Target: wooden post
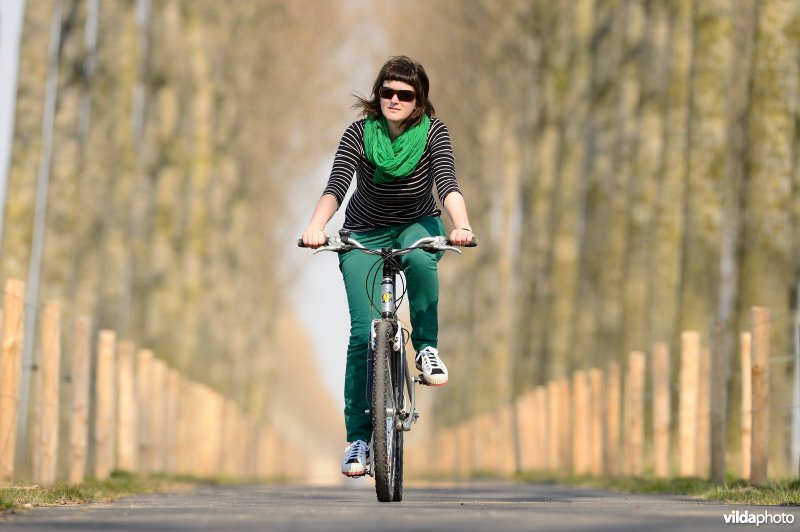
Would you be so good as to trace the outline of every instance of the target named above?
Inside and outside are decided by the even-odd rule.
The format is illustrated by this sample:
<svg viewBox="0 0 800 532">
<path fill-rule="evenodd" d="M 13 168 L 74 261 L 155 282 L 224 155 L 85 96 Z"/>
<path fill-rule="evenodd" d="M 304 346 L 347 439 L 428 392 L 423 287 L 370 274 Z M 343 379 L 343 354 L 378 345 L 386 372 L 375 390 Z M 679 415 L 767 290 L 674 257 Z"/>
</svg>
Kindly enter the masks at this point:
<svg viewBox="0 0 800 532">
<path fill-rule="evenodd" d="M 619 458 L 619 444 L 620 438 L 621 416 L 620 375 L 620 367 L 618 361 L 613 361 L 608 364 L 607 377 L 607 393 L 606 412 L 607 416 L 605 449 L 606 457 L 605 462 L 606 466 L 605 473 L 611 475 L 615 475 L 619 474 L 620 461 Z"/>
<path fill-rule="evenodd" d="M 195 409 L 192 413 L 192 424 L 190 444 L 192 447 L 192 452 L 194 459 L 191 465 L 191 474 L 202 477 L 206 459 L 205 452 L 210 436 L 206 431 L 206 426 L 208 423 L 208 419 L 212 414 L 209 408 L 209 404 L 205 386 L 199 383 L 193 383 L 193 401 L 195 405 Z M 199 415 L 199 412 L 203 412 L 204 416 Z"/>
<path fill-rule="evenodd" d="M 769 420 L 769 374 L 770 334 L 769 311 L 762 307 L 752 307 L 751 311 L 752 321 L 752 422 L 751 475 L 750 479 L 753 484 L 760 485 L 766 485 L 768 480 L 768 442 Z"/>
<path fill-rule="evenodd" d="M 552 470 L 559 469 L 561 465 L 560 456 L 560 420 L 562 419 L 561 412 L 560 389 L 557 381 L 550 381 L 547 386 L 548 398 L 548 418 L 550 422 L 548 428 L 548 468 Z"/>
<path fill-rule="evenodd" d="M 137 434 L 138 445 L 137 450 L 137 462 L 139 475 L 147 475 L 151 472 L 152 456 L 152 440 L 151 436 L 152 428 L 152 364 L 154 356 L 152 351 L 148 349 L 141 349 L 137 355 L 136 380 L 137 406 L 137 423 L 138 427 Z"/>
<path fill-rule="evenodd" d="M 199 475 L 204 476 L 208 476 L 219 474 L 218 465 L 215 461 L 216 457 L 214 451 L 215 440 L 219 437 L 217 427 L 219 420 L 219 413 L 213 392 L 206 385 L 201 385 L 199 389 L 200 395 L 200 400 L 198 403 L 205 416 L 200 416 L 197 428 L 201 431 L 197 435 L 196 443 L 200 457 L 196 465 Z"/>
<path fill-rule="evenodd" d="M 203 416 L 199 415 L 202 411 L 206 417 L 211 413 L 203 409 L 207 407 L 205 401 L 205 393 L 201 384 L 192 381 L 190 388 L 189 399 L 194 407 L 190 412 L 190 422 L 188 442 L 192 459 L 187 465 L 188 473 L 200 477 L 203 458 L 203 443 L 207 437 L 203 432 Z"/>
<path fill-rule="evenodd" d="M 136 380 L 134 376 L 134 355 L 135 349 L 133 343 L 128 341 L 121 341 L 119 347 L 117 366 L 117 467 L 124 471 L 136 472 L 136 463 L 138 456 L 136 429 L 137 418 L 136 413 Z"/>
<path fill-rule="evenodd" d="M 191 382 L 178 373 L 178 396 L 177 413 L 178 419 L 176 433 L 176 451 L 175 461 L 176 473 L 180 475 L 188 474 L 189 465 L 192 459 L 191 450 L 191 404 Z"/>
<path fill-rule="evenodd" d="M 238 464 L 242 454 L 242 440 L 240 436 L 241 424 L 241 415 L 237 406 L 233 400 L 229 399 L 225 399 L 225 407 L 232 403 L 231 418 L 228 425 L 229 430 L 225 430 L 225 419 L 223 419 L 223 423 L 221 455 L 221 461 L 224 473 L 231 478 L 236 478 L 238 471 Z M 227 457 L 224 455 L 228 453 L 232 453 Z"/>
<path fill-rule="evenodd" d="M 235 476 L 235 467 L 233 463 L 235 456 L 234 447 L 238 442 L 235 441 L 234 427 L 236 426 L 236 406 L 232 399 L 223 399 L 223 407 L 221 425 L 222 442 L 219 455 L 223 475 L 231 478 Z"/>
<path fill-rule="evenodd" d="M 669 476 L 670 453 L 670 431 L 671 415 L 670 380 L 670 366 L 668 346 L 662 343 L 657 343 L 653 348 L 652 378 L 653 394 L 653 429 L 654 439 L 653 443 L 654 453 L 654 467 L 656 477 L 665 478 Z"/>
<path fill-rule="evenodd" d="M 496 432 L 496 446 L 499 452 L 498 461 L 498 468 L 504 475 L 510 475 L 518 470 L 518 464 L 516 459 L 514 429 L 514 412 L 510 404 L 505 404 L 496 412 L 497 420 L 500 424 L 500 430 Z M 452 443 L 447 446 L 452 447 Z"/>
<path fill-rule="evenodd" d="M 134 356 L 135 348 L 133 343 L 129 341 L 121 341 L 118 348 L 117 381 L 118 400 L 117 423 L 117 450 L 118 468 L 125 471 L 132 472 L 136 471 L 138 450 L 137 446 L 138 440 L 136 436 L 136 401 L 134 371 Z"/>
<path fill-rule="evenodd" d="M 88 318 L 82 317 L 75 320 L 73 332 L 71 373 L 72 387 L 72 400 L 71 409 L 69 464 L 68 483 L 77 484 L 82 482 L 86 474 L 88 449 L 89 425 L 90 377 L 90 345 L 91 325 Z"/>
<path fill-rule="evenodd" d="M 102 330 L 99 334 L 96 380 L 96 402 L 95 439 L 95 478 L 103 480 L 109 477 L 114 465 L 115 448 L 114 443 L 115 419 L 115 390 L 114 383 L 115 369 L 116 332 L 109 330 Z"/>
<path fill-rule="evenodd" d="M 517 436 L 519 444 L 520 456 L 520 467 L 522 471 L 536 469 L 535 463 L 537 456 L 535 441 L 536 436 L 535 429 L 536 411 L 534 402 L 535 398 L 531 390 L 517 397 L 514 410 L 516 414 Z"/>
<path fill-rule="evenodd" d="M 207 404 L 209 404 L 205 433 L 207 441 L 206 446 L 205 467 L 208 475 L 217 475 L 223 473 L 221 459 L 221 451 L 224 440 L 223 427 L 224 406 L 225 402 L 224 398 L 214 391 L 206 387 Z M 280 460 L 280 456 L 275 459 Z"/>
<path fill-rule="evenodd" d="M 487 412 L 479 416 L 479 425 L 481 428 L 480 433 L 484 436 L 481 440 L 481 454 L 484 460 L 482 470 L 490 472 L 496 471 L 497 457 L 498 452 L 493 443 L 497 432 L 495 423 L 492 414 Z M 434 463 L 433 458 L 430 463 Z"/>
<path fill-rule="evenodd" d="M 591 447 L 590 458 L 591 456 L 590 468 L 592 475 L 598 476 L 602 475 L 603 463 L 604 440 L 603 427 L 604 402 L 603 385 L 604 377 L 603 370 L 596 368 L 592 368 L 589 373 L 590 385 L 590 412 L 591 426 L 589 440 Z"/>
<path fill-rule="evenodd" d="M 25 283 L 19 280 L 10 279 L 5 282 L 5 290 L 3 320 L 3 337 L 2 360 L 0 364 L 0 420 L 0 485 L 10 482 L 14 474 L 15 448 L 17 434 L 19 391 L 21 376 L 21 363 L 23 344 L 25 315 L 24 306 Z"/>
<path fill-rule="evenodd" d="M 465 421 L 460 423 L 457 428 L 458 465 L 457 470 L 459 478 L 469 478 L 472 472 L 471 465 L 472 459 L 471 450 L 472 452 L 471 438 L 471 434 L 469 430 L 469 423 Z"/>
<path fill-rule="evenodd" d="M 621 462 L 621 471 L 623 475 L 631 475 L 631 452 L 629 439 L 630 425 L 630 406 L 631 394 L 630 387 L 631 383 L 630 372 L 630 366 L 628 362 L 628 370 L 622 374 L 623 381 L 622 384 L 622 397 L 621 401 L 622 407 L 622 426 L 621 445 L 622 449 Z"/>
<path fill-rule="evenodd" d="M 59 392 L 61 351 L 60 346 L 60 310 L 58 301 L 48 301 L 43 308 L 41 323 L 41 346 L 42 350 L 39 398 L 41 405 L 40 425 L 37 430 L 38 440 L 34 453 L 36 457 L 35 462 L 38 466 L 34 471 L 34 480 L 42 486 L 50 486 L 55 484 L 59 437 Z"/>
<path fill-rule="evenodd" d="M 257 440 L 255 432 L 256 428 L 255 422 L 248 416 L 246 419 L 246 424 L 244 429 L 246 433 L 247 452 L 245 456 L 246 459 L 243 461 L 241 474 L 242 478 L 255 479 L 256 463 L 255 457 Z M 316 468 L 312 460 L 307 467 L 309 472 L 315 473 Z"/>
<path fill-rule="evenodd" d="M 151 472 L 163 472 L 164 464 L 164 424 L 165 410 L 164 403 L 167 366 L 163 360 L 154 357 L 151 368 L 151 415 L 150 440 L 152 449 L 150 467 Z"/>
<path fill-rule="evenodd" d="M 700 354 L 699 375 L 698 379 L 697 434 L 697 450 L 696 467 L 697 475 L 703 478 L 708 478 L 710 451 L 710 386 L 711 354 L 709 348 L 701 348 Z"/>
<path fill-rule="evenodd" d="M 544 470 L 550 467 L 548 461 L 549 457 L 548 450 L 548 442 L 549 412 L 547 402 L 547 390 L 545 386 L 541 385 L 536 387 L 535 392 L 535 437 L 534 441 L 535 447 L 535 469 L 540 470 Z"/>
<path fill-rule="evenodd" d="M 257 441 L 256 466 L 255 468 L 256 478 L 263 481 L 267 479 L 266 459 L 268 455 L 266 427 L 259 425 L 257 435 Z M 411 466 L 411 459 L 407 463 Z M 408 472 L 412 472 L 411 467 Z"/>
<path fill-rule="evenodd" d="M 560 386 L 561 390 L 560 395 L 562 403 L 561 409 L 562 417 L 560 421 L 561 429 L 560 443 L 561 447 L 561 467 L 567 468 L 571 467 L 571 451 L 573 442 L 571 436 L 571 419 L 574 414 L 573 408 L 571 404 L 570 383 L 569 377 L 563 377 L 560 381 Z"/>
<path fill-rule="evenodd" d="M 588 436 L 588 399 L 586 377 L 585 371 L 579 370 L 573 373 L 573 404 L 574 414 L 572 418 L 572 469 L 575 474 L 580 475 L 585 475 L 588 470 L 588 454 L 587 450 Z"/>
<path fill-rule="evenodd" d="M 489 449 L 487 443 L 488 433 L 487 428 L 491 431 L 490 427 L 486 427 L 484 423 L 486 419 L 485 414 L 473 417 L 475 440 L 475 450 L 474 454 L 475 458 L 476 471 L 485 473 L 489 468 Z M 426 462 L 424 468 L 430 469 L 432 465 Z M 431 456 L 427 452 L 426 456 Z"/>
<path fill-rule="evenodd" d="M 434 434 L 434 440 L 436 443 L 436 448 L 444 450 L 451 446 L 448 445 L 448 429 L 439 429 Z M 445 451 L 438 455 L 438 459 L 436 462 L 434 472 L 442 476 L 448 474 L 448 456 Z"/>
<path fill-rule="evenodd" d="M 165 444 L 165 471 L 170 474 L 176 474 L 178 466 L 178 447 L 180 423 L 179 412 L 180 390 L 180 377 L 178 373 L 175 369 L 170 369 L 167 373 L 166 389 Z"/>
<path fill-rule="evenodd" d="M 751 332 L 744 332 L 740 334 L 741 366 L 741 465 L 742 469 L 741 474 L 742 478 L 749 480 L 751 473 L 752 418 L 752 383 L 751 376 L 752 367 L 751 360 Z"/>
<path fill-rule="evenodd" d="M 625 431 L 625 444 L 628 467 L 626 473 L 637 476 L 642 474 L 643 470 L 644 440 L 644 395 L 646 358 L 643 352 L 634 351 L 629 354 L 629 369 L 626 390 L 629 396 L 625 399 L 626 411 L 625 416 L 627 421 Z"/>
<path fill-rule="evenodd" d="M 699 367 L 700 361 L 700 337 L 698 332 L 682 332 L 681 341 L 682 348 L 681 362 L 679 413 L 679 448 L 680 456 L 679 471 L 681 476 L 697 476 L 696 456 L 698 419 L 697 421 Z"/>
</svg>

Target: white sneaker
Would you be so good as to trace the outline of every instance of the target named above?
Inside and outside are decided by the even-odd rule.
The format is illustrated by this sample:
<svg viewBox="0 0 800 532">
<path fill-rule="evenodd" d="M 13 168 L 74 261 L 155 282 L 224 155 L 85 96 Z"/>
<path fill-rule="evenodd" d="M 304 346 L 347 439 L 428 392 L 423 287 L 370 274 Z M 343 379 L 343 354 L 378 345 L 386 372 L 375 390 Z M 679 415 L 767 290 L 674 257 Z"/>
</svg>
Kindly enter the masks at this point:
<svg viewBox="0 0 800 532">
<path fill-rule="evenodd" d="M 423 379 L 427 385 L 434 386 L 441 386 L 446 384 L 448 380 L 448 372 L 446 367 L 438 355 L 438 349 L 428 346 L 421 350 L 417 355 L 415 359 L 417 369 L 422 371 Z"/>
<path fill-rule="evenodd" d="M 347 447 L 342 462 L 342 474 L 349 477 L 357 477 L 365 475 L 366 471 L 366 467 L 369 462 L 369 448 L 366 442 L 362 440 L 356 440 Z"/>
</svg>

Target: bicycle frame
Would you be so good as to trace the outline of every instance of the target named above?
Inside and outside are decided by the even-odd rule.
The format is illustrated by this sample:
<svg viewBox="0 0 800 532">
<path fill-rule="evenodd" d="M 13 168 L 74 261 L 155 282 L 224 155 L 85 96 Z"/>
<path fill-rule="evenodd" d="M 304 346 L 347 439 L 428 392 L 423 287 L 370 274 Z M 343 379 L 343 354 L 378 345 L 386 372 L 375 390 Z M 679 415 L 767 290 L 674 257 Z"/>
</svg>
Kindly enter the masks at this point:
<svg viewBox="0 0 800 532">
<path fill-rule="evenodd" d="M 402 371 L 410 404 L 410 408 L 406 411 L 405 404 L 405 394 L 403 394 L 403 402 L 398 413 L 400 419 L 397 430 L 410 431 L 412 424 L 418 420 L 420 414 L 415 411 L 415 384 L 422 381 L 417 377 L 411 376 L 406 355 L 405 342 L 403 338 L 403 327 L 396 315 L 397 310 L 396 303 L 396 279 L 399 272 L 392 261 L 384 259 L 381 287 L 381 319 L 372 321 L 370 343 L 371 349 L 369 356 L 374 354 L 376 339 L 376 324 L 382 321 L 389 321 L 393 322 L 395 330 L 393 345 L 394 351 L 398 353 L 402 366 Z M 372 384 L 372 360 L 368 358 L 368 387 Z M 384 258 L 394 250 L 382 249 Z M 368 388 L 368 397 L 372 397 L 371 389 Z"/>
</svg>

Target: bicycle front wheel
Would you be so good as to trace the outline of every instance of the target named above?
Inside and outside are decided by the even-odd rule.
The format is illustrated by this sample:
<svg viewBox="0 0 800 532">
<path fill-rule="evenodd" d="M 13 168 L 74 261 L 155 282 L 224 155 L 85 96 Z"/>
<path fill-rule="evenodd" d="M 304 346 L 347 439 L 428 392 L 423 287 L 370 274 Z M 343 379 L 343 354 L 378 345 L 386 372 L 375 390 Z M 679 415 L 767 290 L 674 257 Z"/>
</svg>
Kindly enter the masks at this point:
<svg viewBox="0 0 800 532">
<path fill-rule="evenodd" d="M 394 368 L 399 364 L 393 363 L 400 357 L 392 349 L 395 323 L 388 321 L 382 321 L 376 325 L 376 342 L 373 365 L 372 407 L 373 435 L 372 463 L 374 468 L 377 499 L 382 502 L 398 501 L 402 499 L 402 431 L 397 430 L 400 404 L 398 400 L 396 391 L 401 383 Z"/>
</svg>

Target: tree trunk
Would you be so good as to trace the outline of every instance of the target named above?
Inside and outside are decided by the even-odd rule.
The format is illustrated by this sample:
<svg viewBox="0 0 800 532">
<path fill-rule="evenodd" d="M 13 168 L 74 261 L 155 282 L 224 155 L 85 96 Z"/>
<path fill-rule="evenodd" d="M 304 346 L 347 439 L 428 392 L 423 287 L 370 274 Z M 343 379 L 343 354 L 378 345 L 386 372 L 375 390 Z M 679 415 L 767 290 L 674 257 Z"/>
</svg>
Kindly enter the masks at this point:
<svg viewBox="0 0 800 532">
<path fill-rule="evenodd" d="M 767 307 L 773 316 L 786 314 L 794 284 L 791 218 L 792 149 L 795 132 L 794 116 L 797 110 L 798 78 L 798 50 L 792 44 L 793 21 L 797 19 L 797 2 L 777 0 L 760 4 L 748 117 L 748 174 L 744 188 L 745 196 L 743 238 L 748 244 L 744 250 L 741 273 L 740 320 L 744 320 L 742 309 L 746 306 L 757 305 Z M 788 366 L 777 366 L 770 372 L 771 424 L 774 432 L 769 438 L 771 459 L 776 471 L 786 471 L 787 459 L 785 446 L 789 427 L 783 412 L 789 405 L 790 390 Z M 770 351 L 774 353 L 786 353 L 789 349 L 787 329 L 792 320 L 780 320 L 773 323 Z"/>
</svg>

